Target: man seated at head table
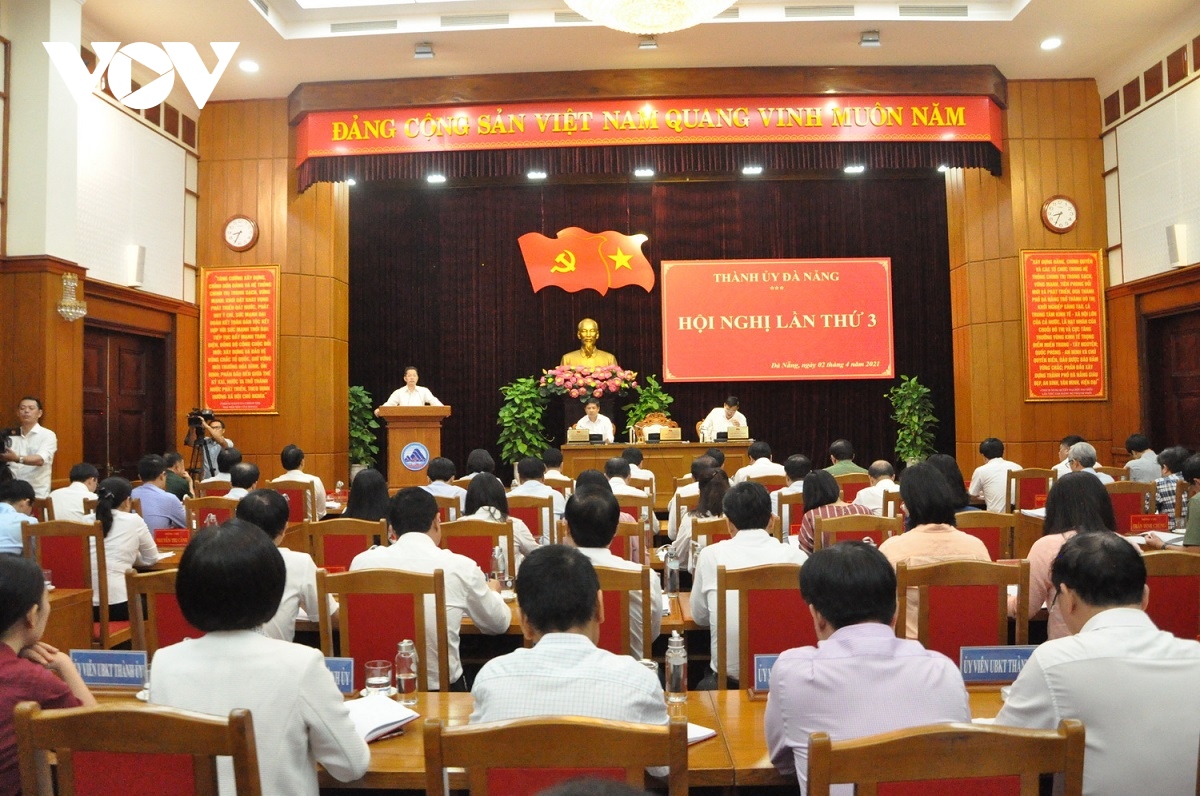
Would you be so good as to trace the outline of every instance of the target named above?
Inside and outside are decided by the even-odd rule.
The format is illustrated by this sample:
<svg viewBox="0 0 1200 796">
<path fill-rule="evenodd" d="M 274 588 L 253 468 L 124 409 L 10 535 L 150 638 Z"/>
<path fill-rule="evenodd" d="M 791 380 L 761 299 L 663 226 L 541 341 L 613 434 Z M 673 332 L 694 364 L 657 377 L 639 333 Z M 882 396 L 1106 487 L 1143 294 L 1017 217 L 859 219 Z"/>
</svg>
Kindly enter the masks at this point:
<svg viewBox="0 0 1200 796">
<path fill-rule="evenodd" d="M 600 487 L 584 487 L 577 490 L 567 502 L 565 513 L 566 525 L 564 543 L 577 548 L 596 566 L 641 572 L 641 565 L 615 555 L 609 548 L 617 530 L 620 512 L 617 499 L 611 492 Z M 630 597 L 630 654 L 637 658 L 642 658 L 643 643 L 642 634 L 643 610 L 650 610 L 650 623 L 651 641 L 657 638 L 661 629 L 662 588 L 657 574 L 652 574 L 650 581 L 650 607 L 643 606 L 641 592 L 631 592 Z M 619 617 L 612 617 L 610 621 L 619 622 Z"/>
<path fill-rule="evenodd" d="M 603 443 L 611 444 L 614 440 L 615 428 L 610 418 L 600 413 L 600 404 L 598 399 L 588 398 L 584 405 L 585 413 L 584 417 L 577 421 L 573 427 L 580 430 L 585 430 L 591 435 L 599 435 Z"/>
<path fill-rule="evenodd" d="M 699 435 L 702 442 L 715 441 L 718 433 L 728 433 L 730 428 L 745 428 L 747 424 L 746 417 L 739 411 L 740 401 L 735 395 L 729 395 L 725 399 L 722 407 L 713 408 L 702 422 L 699 429 Z"/>
<path fill-rule="evenodd" d="M 814 552 L 800 570 L 800 590 L 812 617 L 794 617 L 797 622 L 811 618 L 820 646 L 795 648 L 783 652 L 774 665 L 765 717 L 765 733 L 771 761 L 783 775 L 795 773 L 802 794 L 806 792 L 809 735 L 820 730 L 836 741 L 940 722 L 969 722 L 971 718 L 967 692 L 957 666 L 944 655 L 924 649 L 917 641 L 896 638 L 897 581 L 890 562 L 871 544 L 846 541 Z M 835 786 L 832 792 L 850 796 L 853 785 Z"/>
<path fill-rule="evenodd" d="M 441 538 L 439 511 L 435 498 L 421 487 L 410 487 L 398 491 L 390 500 L 388 514 L 388 531 L 391 544 L 385 547 L 375 546 L 357 555 L 351 562 L 350 571 L 384 568 L 429 575 L 439 568 L 444 572 L 449 648 L 448 652 L 450 691 L 468 691 L 469 687 L 465 680 L 459 654 L 460 625 L 466 614 L 482 633 L 493 635 L 506 632 L 512 619 L 511 611 L 500 595 L 500 583 L 489 580 L 471 558 L 440 548 Z M 426 601 L 426 641 L 422 656 L 429 690 L 440 688 L 433 601 Z"/>
<path fill-rule="evenodd" d="M 1146 568 L 1141 554 L 1123 538 L 1113 533 L 1081 533 L 1066 542 L 1053 563 L 1051 577 L 1063 618 L 1073 635 L 1040 644 L 1022 670 L 995 721 L 999 725 L 1052 729 L 1063 719 L 1081 719 L 1086 729 L 1083 793 L 1091 796 L 1143 793 L 1192 793 L 1196 785 L 1196 753 L 1200 730 L 1200 643 L 1158 630 L 1144 609 L 1153 596 L 1146 584 Z"/>
</svg>

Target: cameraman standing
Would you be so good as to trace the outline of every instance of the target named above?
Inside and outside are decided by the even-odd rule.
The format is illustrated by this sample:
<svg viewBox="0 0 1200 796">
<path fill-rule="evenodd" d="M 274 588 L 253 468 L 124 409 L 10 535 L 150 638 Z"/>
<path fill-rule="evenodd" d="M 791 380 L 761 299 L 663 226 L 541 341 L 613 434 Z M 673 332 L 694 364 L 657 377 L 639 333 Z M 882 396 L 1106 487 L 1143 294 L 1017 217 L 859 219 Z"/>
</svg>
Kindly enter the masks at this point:
<svg viewBox="0 0 1200 796">
<path fill-rule="evenodd" d="M 225 437 L 225 424 L 219 419 L 215 418 L 210 410 L 198 413 L 200 422 L 205 432 L 205 437 L 196 440 L 195 445 L 201 452 L 203 471 L 200 480 L 206 480 L 218 475 L 217 456 L 221 450 L 234 447 L 233 441 Z"/>
<path fill-rule="evenodd" d="M 43 498 L 50 494 L 52 461 L 57 448 L 57 438 L 54 432 L 41 426 L 38 421 L 43 415 L 41 402 L 38 398 L 27 396 L 20 400 L 17 410 L 20 428 L 8 430 L 7 444 L 0 459 L 8 463 L 14 478 L 28 482 L 33 486 L 36 497 Z"/>
</svg>

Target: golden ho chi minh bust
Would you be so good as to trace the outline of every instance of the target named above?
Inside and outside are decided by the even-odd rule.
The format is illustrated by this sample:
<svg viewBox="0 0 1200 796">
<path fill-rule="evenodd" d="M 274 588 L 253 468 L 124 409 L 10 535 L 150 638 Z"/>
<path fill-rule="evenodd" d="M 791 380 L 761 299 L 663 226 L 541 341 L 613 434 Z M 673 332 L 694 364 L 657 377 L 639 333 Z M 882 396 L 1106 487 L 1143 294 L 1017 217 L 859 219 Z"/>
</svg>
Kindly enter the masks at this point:
<svg viewBox="0 0 1200 796">
<path fill-rule="evenodd" d="M 560 365 L 583 367 L 614 366 L 618 364 L 614 354 L 598 349 L 596 345 L 600 332 L 598 323 L 589 317 L 579 321 L 577 328 L 577 337 L 581 342 L 581 348 L 564 354 L 561 359 Z"/>
</svg>

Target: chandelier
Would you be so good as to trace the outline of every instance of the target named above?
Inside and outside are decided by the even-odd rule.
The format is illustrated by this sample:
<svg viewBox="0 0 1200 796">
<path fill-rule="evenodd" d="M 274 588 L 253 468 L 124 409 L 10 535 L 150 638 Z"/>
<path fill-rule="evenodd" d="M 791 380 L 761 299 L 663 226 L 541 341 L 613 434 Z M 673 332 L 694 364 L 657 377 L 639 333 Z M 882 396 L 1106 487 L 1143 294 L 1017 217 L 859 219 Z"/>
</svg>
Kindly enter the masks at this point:
<svg viewBox="0 0 1200 796">
<path fill-rule="evenodd" d="M 734 0 L 565 0 L 566 4 L 575 12 L 595 22 L 611 29 L 634 34 L 661 34 L 686 29 L 711 19 L 733 5 Z"/>
<path fill-rule="evenodd" d="M 56 306 L 57 311 L 63 319 L 72 322 L 87 316 L 87 302 L 77 298 L 78 277 L 71 273 L 64 273 L 61 278 L 63 291 L 61 300 Z"/>
</svg>

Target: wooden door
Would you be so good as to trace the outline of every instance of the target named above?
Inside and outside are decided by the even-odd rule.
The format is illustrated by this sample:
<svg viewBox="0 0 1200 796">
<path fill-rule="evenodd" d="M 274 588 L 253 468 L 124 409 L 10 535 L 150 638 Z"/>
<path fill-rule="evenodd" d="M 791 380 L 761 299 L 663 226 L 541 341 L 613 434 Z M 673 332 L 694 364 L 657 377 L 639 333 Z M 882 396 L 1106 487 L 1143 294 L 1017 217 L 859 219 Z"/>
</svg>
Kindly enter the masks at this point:
<svg viewBox="0 0 1200 796">
<path fill-rule="evenodd" d="M 85 330 L 84 349 L 84 460 L 96 465 L 102 476 L 121 475 L 131 480 L 137 479 L 137 462 L 146 453 L 160 453 L 174 446 L 165 437 L 165 347 L 163 339 L 88 326 Z"/>
<path fill-rule="evenodd" d="M 1143 361 L 1144 384 L 1148 387 L 1144 405 L 1148 408 L 1149 434 L 1155 451 L 1173 445 L 1182 445 L 1192 450 L 1200 448 L 1200 371 L 1200 310 L 1146 320 L 1146 355 Z"/>
</svg>

